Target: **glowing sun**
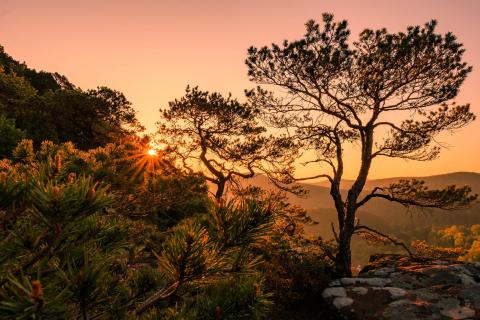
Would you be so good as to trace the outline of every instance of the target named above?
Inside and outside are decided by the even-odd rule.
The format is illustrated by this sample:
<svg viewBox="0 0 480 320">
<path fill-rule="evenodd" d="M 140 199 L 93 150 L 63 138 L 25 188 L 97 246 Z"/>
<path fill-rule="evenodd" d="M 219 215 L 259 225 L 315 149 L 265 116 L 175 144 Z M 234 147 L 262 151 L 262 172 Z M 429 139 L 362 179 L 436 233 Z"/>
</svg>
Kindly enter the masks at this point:
<svg viewBox="0 0 480 320">
<path fill-rule="evenodd" d="M 150 149 L 147 151 L 148 155 L 153 156 L 157 156 L 157 151 L 154 149 Z"/>
</svg>

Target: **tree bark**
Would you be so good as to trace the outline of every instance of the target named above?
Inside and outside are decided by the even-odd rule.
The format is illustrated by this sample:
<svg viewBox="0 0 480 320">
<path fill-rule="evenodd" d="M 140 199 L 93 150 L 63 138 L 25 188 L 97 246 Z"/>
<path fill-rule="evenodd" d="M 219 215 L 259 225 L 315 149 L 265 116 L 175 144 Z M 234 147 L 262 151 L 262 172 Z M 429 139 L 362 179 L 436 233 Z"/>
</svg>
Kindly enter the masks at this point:
<svg viewBox="0 0 480 320">
<path fill-rule="evenodd" d="M 355 230 L 355 222 L 356 212 L 358 208 L 357 204 L 358 198 L 364 187 L 366 182 L 372 161 L 373 135 L 373 127 L 368 124 L 362 133 L 362 156 L 360 169 L 357 177 L 354 183 L 348 192 L 347 198 L 345 202 L 345 209 L 339 212 L 339 222 L 340 228 L 338 250 L 335 263 L 337 272 L 340 276 L 345 276 L 349 277 L 352 275 L 351 268 L 351 250 L 350 248 L 351 240 Z M 340 219 L 341 215 L 343 219 Z"/>
<path fill-rule="evenodd" d="M 350 247 L 351 239 L 353 232 L 354 231 L 350 232 L 344 228 L 345 229 L 341 230 L 339 236 L 338 251 L 335 258 L 335 263 L 336 271 L 339 276 L 348 277 L 352 277 L 351 266 L 351 251 Z"/>
<path fill-rule="evenodd" d="M 216 200 L 220 200 L 224 194 L 226 181 L 225 181 L 222 179 L 218 179 L 218 180 L 217 184 L 216 182 L 217 188 L 215 195 Z"/>
</svg>

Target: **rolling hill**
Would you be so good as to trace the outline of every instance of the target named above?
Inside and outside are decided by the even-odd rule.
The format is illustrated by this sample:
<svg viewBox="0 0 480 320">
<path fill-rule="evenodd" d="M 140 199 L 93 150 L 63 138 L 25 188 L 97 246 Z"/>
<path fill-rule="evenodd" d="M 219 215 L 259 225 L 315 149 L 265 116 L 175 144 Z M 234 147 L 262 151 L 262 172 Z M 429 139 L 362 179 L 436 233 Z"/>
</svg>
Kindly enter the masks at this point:
<svg viewBox="0 0 480 320">
<path fill-rule="evenodd" d="M 360 222 L 383 231 L 393 233 L 397 235 L 408 235 L 415 230 L 421 230 L 432 227 L 448 226 L 454 224 L 464 224 L 468 225 L 480 223 L 480 208 L 478 204 L 466 210 L 452 211 L 435 210 L 421 211 L 406 208 L 401 205 L 381 199 L 374 199 L 362 208 L 358 215 Z M 307 233 L 314 235 L 320 235 L 327 238 L 332 237 L 331 223 L 336 224 L 336 215 L 326 182 L 312 184 L 299 184 L 309 191 L 307 197 L 298 197 L 292 194 L 287 195 L 291 203 L 305 208 L 318 224 L 306 228 Z M 470 185 L 475 193 L 480 193 L 480 173 L 470 172 L 457 172 L 446 174 L 424 177 L 416 177 L 416 179 L 424 180 L 429 188 L 441 188 L 454 184 L 458 186 Z M 272 190 L 277 189 L 265 176 L 260 175 L 248 180 L 248 184 Z M 370 190 L 377 186 L 384 186 L 403 178 L 394 178 L 371 180 L 367 182 L 366 191 Z M 346 180 L 343 185 L 344 189 L 351 185 L 353 181 Z"/>
<path fill-rule="evenodd" d="M 470 225 L 480 223 L 480 205 L 476 205 L 469 209 L 456 211 L 431 210 L 423 211 L 408 209 L 399 204 L 394 203 L 381 199 L 375 199 L 366 205 L 356 214 L 361 223 L 397 237 L 408 244 L 413 240 L 428 240 L 428 234 L 432 229 L 458 224 Z M 330 196 L 328 184 L 324 182 L 308 184 L 301 184 L 308 192 L 307 197 L 299 197 L 289 194 L 289 201 L 306 209 L 312 218 L 318 224 L 305 226 L 306 235 L 319 236 L 328 239 L 333 237 L 331 224 L 337 225 L 337 215 Z M 456 172 L 447 174 L 415 178 L 425 181 L 427 186 L 432 189 L 441 188 L 451 185 L 463 186 L 470 185 L 474 193 L 480 193 L 480 173 L 470 172 Z M 354 235 L 352 243 L 352 261 L 354 265 L 364 265 L 368 260 L 371 254 L 382 252 L 400 253 L 402 251 L 397 247 L 389 246 L 385 247 L 371 246 L 364 240 Z M 407 177 L 371 180 L 366 183 L 365 193 L 377 186 L 385 186 Z M 276 190 L 275 186 L 264 176 L 259 175 L 252 179 L 248 180 L 248 184 L 268 189 Z M 343 186 L 344 194 L 353 181 L 345 180 Z"/>
<path fill-rule="evenodd" d="M 371 190 L 377 186 L 386 186 L 392 183 L 397 182 L 401 179 L 411 179 L 413 178 L 425 181 L 427 186 L 432 189 L 441 188 L 451 185 L 463 186 L 467 185 L 471 186 L 474 193 L 480 193 L 480 173 L 470 172 L 457 172 L 452 173 L 423 177 L 401 177 L 370 180 L 366 182 L 365 191 Z M 307 197 L 299 197 L 289 194 L 289 198 L 292 203 L 299 205 L 306 209 L 327 208 L 333 208 L 333 204 L 329 192 L 329 186 L 327 181 L 315 183 L 297 183 L 308 191 Z M 266 189 L 275 190 L 276 188 L 264 175 L 258 175 L 255 177 L 245 182 L 250 185 L 257 186 Z M 343 191 L 348 188 L 353 184 L 353 180 L 344 180 L 342 184 Z M 382 200 L 376 200 L 372 203 L 378 204 L 378 202 L 389 202 Z"/>
<path fill-rule="evenodd" d="M 425 181 L 430 188 L 442 188 L 448 185 L 454 185 L 461 186 L 468 185 L 472 187 L 473 191 L 479 193 L 480 191 L 480 173 L 470 172 L 453 172 L 455 173 L 450 173 L 438 175 L 422 177 L 397 177 L 381 179 L 368 180 L 365 187 L 366 190 L 371 190 L 377 186 L 386 186 L 392 183 L 398 182 L 401 179 L 409 179 L 413 178 Z M 353 180 L 344 180 L 341 185 L 342 189 L 350 188 L 353 183 Z M 312 183 L 312 185 L 323 187 L 329 187 L 328 181 L 320 181 L 322 182 Z"/>
</svg>

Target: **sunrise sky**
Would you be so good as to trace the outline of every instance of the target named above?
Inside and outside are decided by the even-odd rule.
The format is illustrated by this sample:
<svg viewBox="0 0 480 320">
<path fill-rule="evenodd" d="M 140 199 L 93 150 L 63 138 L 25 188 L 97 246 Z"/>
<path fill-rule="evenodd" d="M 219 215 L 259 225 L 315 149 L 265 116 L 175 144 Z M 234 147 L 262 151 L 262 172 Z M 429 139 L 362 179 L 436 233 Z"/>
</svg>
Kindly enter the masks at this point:
<svg viewBox="0 0 480 320">
<path fill-rule="evenodd" d="M 433 18 L 438 19 L 440 32 L 452 31 L 466 47 L 465 60 L 475 68 L 462 88 L 457 101 L 461 103 L 470 102 L 475 113 L 480 116 L 480 0 L 404 0 L 400 1 L 372 0 L 315 0 L 224 1 L 218 0 L 84 0 L 80 1 L 58 0 L 0 0 L 0 43 L 10 55 L 36 69 L 59 72 L 84 89 L 105 85 L 123 92 L 139 112 L 139 118 L 150 132 L 154 131 L 160 108 L 166 106 L 169 101 L 182 95 L 187 84 L 198 85 L 203 89 L 231 93 L 242 99 L 244 89 L 255 85 L 247 79 L 247 69 L 244 63 L 247 48 L 252 45 L 259 46 L 288 39 L 293 41 L 304 34 L 304 23 L 311 18 L 320 20 L 322 12 L 333 12 L 337 19 L 348 19 L 354 37 L 365 27 L 374 28 L 386 27 L 391 31 L 404 30 L 407 25 L 421 24 Z M 480 119 L 453 136 L 442 136 L 440 141 L 451 147 L 444 151 L 439 160 L 425 163 L 417 163 L 400 160 L 383 160 L 375 162 L 370 177 L 375 178 L 398 176 L 422 176 L 455 171 L 480 171 Z M 352 177 L 356 172 L 353 153 L 345 176 Z M 309 173 L 302 168 L 299 173 Z"/>
</svg>

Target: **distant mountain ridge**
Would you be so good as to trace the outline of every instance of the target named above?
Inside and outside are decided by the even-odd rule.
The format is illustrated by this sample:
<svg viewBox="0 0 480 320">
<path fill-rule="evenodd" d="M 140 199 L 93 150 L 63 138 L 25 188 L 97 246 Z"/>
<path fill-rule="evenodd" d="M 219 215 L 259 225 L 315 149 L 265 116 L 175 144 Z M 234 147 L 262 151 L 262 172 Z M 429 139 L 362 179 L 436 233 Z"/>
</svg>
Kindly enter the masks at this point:
<svg viewBox="0 0 480 320">
<path fill-rule="evenodd" d="M 480 205 L 477 204 L 468 209 L 456 211 L 445 211 L 438 209 L 423 211 L 407 208 L 397 203 L 393 203 L 383 199 L 374 199 L 359 210 L 357 217 L 361 223 L 386 233 L 394 235 L 408 243 L 413 239 L 421 239 L 428 236 L 428 232 L 433 228 L 444 227 L 454 225 L 465 225 L 480 224 Z M 326 183 L 300 183 L 308 192 L 307 197 L 298 197 L 291 194 L 287 194 L 290 203 L 303 207 L 317 224 L 304 226 L 307 234 L 328 239 L 333 237 L 331 225 L 337 226 L 337 214 Z M 365 193 L 377 186 L 384 186 L 402 179 L 414 179 L 424 180 L 429 188 L 443 188 L 449 185 L 455 185 L 459 186 L 470 185 L 474 193 L 480 193 L 480 173 L 472 172 L 455 172 L 451 173 L 424 177 L 405 177 L 370 180 L 366 183 Z M 367 248 L 366 243 L 358 240 L 353 241 L 354 254 L 352 258 L 355 263 L 366 263 L 370 254 L 378 252 L 379 248 L 371 247 Z M 276 190 L 275 186 L 264 175 L 259 175 L 251 179 L 247 180 L 245 184 L 261 187 L 265 189 Z M 344 189 L 353 182 L 348 180 L 343 185 Z M 346 194 L 346 188 L 342 192 Z"/>
<path fill-rule="evenodd" d="M 474 172 L 455 172 L 451 173 L 422 177 L 399 177 L 379 179 L 368 180 L 365 186 L 364 191 L 372 190 L 375 186 L 388 186 L 389 184 L 397 182 L 402 179 L 413 179 L 424 180 L 427 186 L 432 189 L 437 189 L 452 185 L 462 186 L 469 185 L 472 189 L 473 193 L 480 193 L 480 173 Z M 294 204 L 301 206 L 306 209 L 325 208 L 334 208 L 330 193 L 328 181 L 323 182 L 311 183 L 296 183 L 308 191 L 307 197 L 299 197 L 292 195 L 288 195 L 290 201 Z M 250 185 L 260 187 L 264 189 L 271 190 L 278 189 L 263 175 L 258 175 L 253 178 L 245 181 L 244 185 Z M 344 191 L 353 184 L 353 180 L 344 180 L 341 187 Z M 386 202 L 381 200 L 379 201 Z"/>
<path fill-rule="evenodd" d="M 368 180 L 365 187 L 365 190 L 371 190 L 377 186 L 385 186 L 397 182 L 402 179 L 413 179 L 424 180 L 429 187 L 433 189 L 442 188 L 448 185 L 453 185 L 462 186 L 467 185 L 471 186 L 474 192 L 480 192 L 480 173 L 472 172 L 453 172 L 449 173 L 429 176 L 421 177 L 397 177 L 377 179 Z M 347 189 L 353 184 L 354 180 L 343 180 L 341 186 L 342 189 Z M 309 183 L 312 185 L 325 187 L 329 187 L 328 180 L 315 183 Z"/>
</svg>

